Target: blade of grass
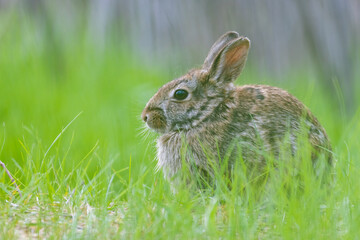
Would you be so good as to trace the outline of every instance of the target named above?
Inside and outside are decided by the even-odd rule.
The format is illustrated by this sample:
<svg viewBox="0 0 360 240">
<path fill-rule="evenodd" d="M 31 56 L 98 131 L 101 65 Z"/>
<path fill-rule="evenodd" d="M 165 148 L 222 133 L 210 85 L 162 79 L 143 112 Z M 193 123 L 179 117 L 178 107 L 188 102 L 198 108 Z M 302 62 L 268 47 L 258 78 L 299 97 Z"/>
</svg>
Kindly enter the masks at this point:
<svg viewBox="0 0 360 240">
<path fill-rule="evenodd" d="M 57 136 L 51 144 L 45 153 L 42 161 L 44 161 L 47 155 L 53 146 L 66 130 L 83 112 L 82 110 L 81 112 L 76 115 L 62 130 Z"/>
</svg>

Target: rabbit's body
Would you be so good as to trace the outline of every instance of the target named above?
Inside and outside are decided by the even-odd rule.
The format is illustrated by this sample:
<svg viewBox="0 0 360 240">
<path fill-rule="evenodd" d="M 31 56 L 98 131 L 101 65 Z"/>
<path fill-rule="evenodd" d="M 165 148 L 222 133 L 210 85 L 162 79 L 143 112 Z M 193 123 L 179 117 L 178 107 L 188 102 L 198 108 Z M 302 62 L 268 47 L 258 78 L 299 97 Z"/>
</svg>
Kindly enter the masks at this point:
<svg viewBox="0 0 360 240">
<path fill-rule="evenodd" d="M 249 40 L 238 36 L 236 32 L 229 32 L 221 37 L 213 46 L 201 69 L 191 71 L 182 77 L 172 81 L 162 87 L 158 92 L 148 103 L 143 112 L 142 116 L 147 125 L 161 134 L 158 140 L 158 166 L 163 169 L 166 177 L 170 178 L 182 167 L 184 153 L 185 160 L 201 170 L 211 174 L 211 169 L 209 161 L 219 162 L 219 159 L 227 158 L 230 165 L 241 155 L 246 162 L 264 164 L 263 151 L 278 157 L 281 145 L 285 136 L 288 136 L 289 150 L 293 155 L 297 150 L 297 137 L 301 129 L 305 126 L 308 130 L 308 138 L 315 152 L 323 148 L 330 149 L 330 144 L 325 131 L 307 108 L 298 100 L 287 92 L 279 88 L 261 85 L 254 85 L 234 86 L 233 82 L 239 74 L 245 63 L 249 46 Z"/>
<path fill-rule="evenodd" d="M 304 105 L 291 95 L 282 89 L 261 85 L 246 85 L 231 89 L 222 96 L 217 96 L 217 104 L 201 105 L 200 109 L 206 109 L 211 114 L 198 117 L 198 125 L 184 124 L 182 131 L 173 131 L 163 134 L 158 140 L 158 166 L 164 170 L 165 176 L 170 178 L 181 168 L 183 143 L 188 146 L 188 158 L 194 161 L 195 165 L 206 171 L 211 171 L 207 163 L 211 159 L 222 159 L 228 154 L 230 166 L 241 152 L 243 160 L 261 164 L 263 151 L 273 154 L 278 157 L 280 145 L 287 133 L 292 154 L 296 152 L 297 144 L 297 137 L 302 127 L 309 128 L 309 139 L 314 148 L 321 146 L 325 148 L 330 147 L 326 133 L 317 120 Z M 305 126 L 301 125 L 302 119 Z"/>
</svg>

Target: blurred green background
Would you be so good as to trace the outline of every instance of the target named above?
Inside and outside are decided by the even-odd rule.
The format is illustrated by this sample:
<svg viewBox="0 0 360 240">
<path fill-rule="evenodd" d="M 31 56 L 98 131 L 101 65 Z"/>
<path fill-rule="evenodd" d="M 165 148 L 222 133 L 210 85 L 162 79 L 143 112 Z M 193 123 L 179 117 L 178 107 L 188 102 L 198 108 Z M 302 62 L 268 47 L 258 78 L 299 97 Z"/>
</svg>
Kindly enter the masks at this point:
<svg viewBox="0 0 360 240">
<path fill-rule="evenodd" d="M 142 124 L 140 114 L 147 101 L 162 84 L 185 73 L 190 68 L 199 67 L 213 42 L 226 31 L 234 30 L 250 38 L 252 45 L 246 68 L 236 84 L 260 83 L 283 87 L 296 96 L 310 108 L 326 129 L 334 146 L 343 145 L 345 134 L 351 132 L 350 121 L 356 121 L 359 104 L 360 54 L 360 5 L 357 0 L 303 1 L 278 0 L 269 2 L 264 0 L 198 1 L 193 0 L 177 1 L 157 1 L 136 0 L 50 1 L 32 0 L 24 1 L 2 0 L 0 4 L 0 120 L 1 126 L 0 135 L 3 148 L 0 158 L 25 186 L 28 179 L 20 166 L 35 169 L 30 173 L 45 171 L 50 167 L 68 173 L 82 160 L 88 163 L 89 179 L 111 161 L 113 171 L 127 168 L 131 160 L 133 174 L 140 175 L 156 166 L 155 158 L 154 135 L 147 138 L 141 135 Z M 50 149 L 52 143 L 68 123 L 80 113 L 79 117 L 71 124 Z M 48 160 L 52 166 L 45 165 Z"/>
</svg>

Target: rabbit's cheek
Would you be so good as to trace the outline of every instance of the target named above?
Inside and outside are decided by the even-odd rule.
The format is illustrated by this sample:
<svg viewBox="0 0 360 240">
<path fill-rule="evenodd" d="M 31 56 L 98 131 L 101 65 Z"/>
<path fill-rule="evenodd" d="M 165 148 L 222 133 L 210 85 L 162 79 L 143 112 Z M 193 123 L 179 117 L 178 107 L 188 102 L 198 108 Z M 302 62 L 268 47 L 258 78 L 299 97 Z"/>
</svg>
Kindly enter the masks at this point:
<svg viewBox="0 0 360 240">
<path fill-rule="evenodd" d="M 164 116 L 160 113 L 156 111 L 155 111 L 148 113 L 147 124 L 150 128 L 151 128 L 155 130 L 160 130 L 160 131 L 165 129 L 166 127 L 166 121 Z"/>
</svg>

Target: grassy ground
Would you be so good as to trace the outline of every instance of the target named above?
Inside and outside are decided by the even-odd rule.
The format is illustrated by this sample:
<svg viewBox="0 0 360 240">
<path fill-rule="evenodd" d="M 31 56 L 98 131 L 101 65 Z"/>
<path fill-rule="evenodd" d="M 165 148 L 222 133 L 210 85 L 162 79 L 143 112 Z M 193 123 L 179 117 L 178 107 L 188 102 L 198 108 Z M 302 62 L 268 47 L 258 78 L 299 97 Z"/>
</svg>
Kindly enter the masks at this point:
<svg viewBox="0 0 360 240">
<path fill-rule="evenodd" d="M 253 179 L 246 174 L 249 170 L 240 165 L 234 177 L 232 190 L 226 187 L 226 178 L 218 177 L 218 188 L 201 192 L 188 190 L 187 186 L 180 186 L 176 194 L 172 193 L 170 184 L 164 180 L 161 172 L 155 172 L 153 135 L 146 139 L 139 135 L 141 127 L 140 114 L 145 104 L 161 85 L 170 79 L 165 70 L 144 67 L 121 46 L 110 44 L 100 51 L 87 40 L 79 37 L 66 44 L 55 42 L 56 38 L 46 38 L 29 24 L 22 24 L 16 29 L 1 28 L 0 67 L 0 157 L 14 177 L 22 192 L 21 198 L 4 170 L 0 168 L 0 239 L 32 238 L 127 239 L 273 239 L 359 239 L 360 220 L 359 141 L 360 128 L 359 113 L 346 122 L 339 111 L 334 110 L 335 101 L 341 101 L 341 97 L 330 97 L 320 90 L 319 86 L 305 73 L 290 74 L 282 86 L 306 103 L 326 128 L 332 142 L 337 161 L 326 184 L 316 177 L 307 161 L 288 162 L 277 169 L 269 168 L 269 178 L 267 184 L 255 184 Z M 268 79 L 260 79 L 250 67 L 241 77 L 241 82 L 254 83 L 280 84 Z M 306 156 L 307 148 L 305 147 L 299 158 Z"/>
</svg>

